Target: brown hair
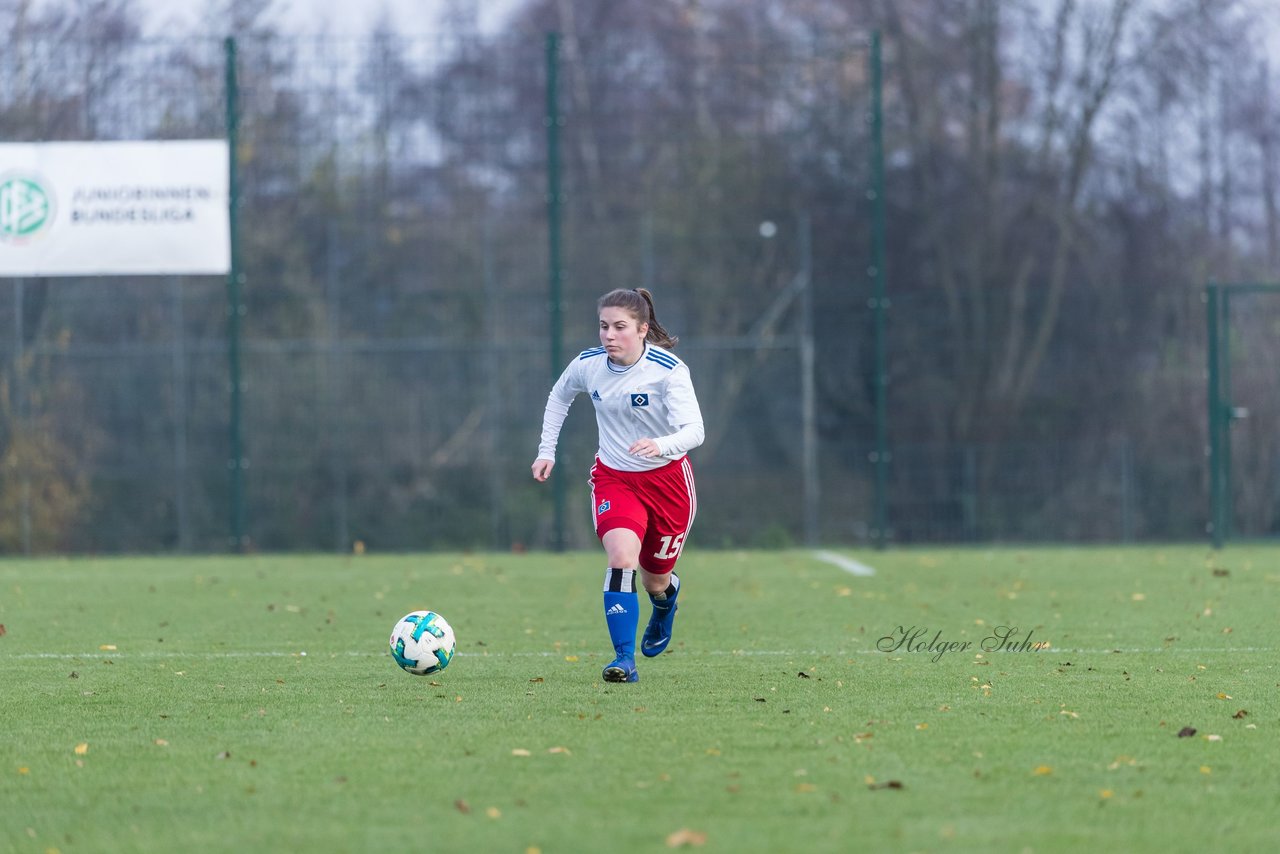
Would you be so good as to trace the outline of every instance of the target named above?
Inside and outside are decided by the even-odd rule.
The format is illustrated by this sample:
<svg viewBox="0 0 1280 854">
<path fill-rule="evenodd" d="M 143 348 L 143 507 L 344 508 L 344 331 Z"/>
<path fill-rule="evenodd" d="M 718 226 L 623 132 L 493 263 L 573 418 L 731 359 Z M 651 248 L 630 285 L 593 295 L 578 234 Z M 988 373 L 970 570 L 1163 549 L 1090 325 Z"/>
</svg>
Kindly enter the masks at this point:
<svg viewBox="0 0 1280 854">
<path fill-rule="evenodd" d="M 646 341 L 669 350 L 678 344 L 678 337 L 670 335 L 658 321 L 655 313 L 652 294 L 645 288 L 616 289 L 599 298 L 597 312 L 607 307 L 618 307 L 627 310 L 636 320 L 638 325 L 647 323 L 649 327 L 646 336 Z"/>
</svg>

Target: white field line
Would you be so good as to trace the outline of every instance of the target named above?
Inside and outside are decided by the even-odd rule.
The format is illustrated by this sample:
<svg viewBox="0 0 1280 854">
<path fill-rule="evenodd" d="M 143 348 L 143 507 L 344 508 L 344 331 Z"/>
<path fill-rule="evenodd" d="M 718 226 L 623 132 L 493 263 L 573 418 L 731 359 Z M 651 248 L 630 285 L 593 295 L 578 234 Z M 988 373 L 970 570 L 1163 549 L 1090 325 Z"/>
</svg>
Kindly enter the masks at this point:
<svg viewBox="0 0 1280 854">
<path fill-rule="evenodd" d="M 858 561 L 827 550 L 815 550 L 812 554 L 818 560 L 832 564 L 855 576 L 870 576 L 875 574 L 874 569 Z"/>
<path fill-rule="evenodd" d="M 191 652 L 136 652 L 100 651 L 85 653 L 22 653 L 0 656 L 0 662 L 22 660 L 62 660 L 125 659 L 182 660 L 190 661 L 249 658 L 298 658 L 385 657 L 388 653 L 369 650 L 349 651 L 308 653 L 303 652 L 255 651 Z M 682 657 L 731 656 L 837 657 L 855 655 L 884 656 L 895 658 L 908 658 L 929 653 L 926 649 L 916 653 L 897 651 L 887 653 L 872 649 L 847 649 L 843 650 L 724 650 L 682 651 L 676 654 Z M 1020 654 L 1083 654 L 1098 655 L 1121 654 L 1186 654 L 1205 655 L 1227 653 L 1276 653 L 1280 649 L 1269 647 L 1197 648 L 1161 647 L 1157 648 L 1053 648 L 1024 652 Z M 602 657 L 604 653 L 592 652 L 517 651 L 505 652 L 468 652 L 459 650 L 457 654 L 466 658 L 581 657 Z M 1018 651 L 1007 650 L 984 653 L 986 660 L 1002 655 L 1013 654 Z M 967 656 L 955 656 L 948 654 L 947 661 L 967 659 Z"/>
</svg>

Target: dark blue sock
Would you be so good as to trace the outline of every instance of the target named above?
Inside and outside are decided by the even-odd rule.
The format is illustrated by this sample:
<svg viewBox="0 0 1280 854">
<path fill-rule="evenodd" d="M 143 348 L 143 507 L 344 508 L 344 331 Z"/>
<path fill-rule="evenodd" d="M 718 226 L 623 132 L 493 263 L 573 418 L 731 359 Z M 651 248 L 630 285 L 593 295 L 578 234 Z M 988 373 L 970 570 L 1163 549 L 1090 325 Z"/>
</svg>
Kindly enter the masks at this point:
<svg viewBox="0 0 1280 854">
<path fill-rule="evenodd" d="M 603 598 L 606 621 L 609 632 L 616 654 L 620 657 L 634 658 L 639 607 L 634 585 L 635 569 L 627 569 L 611 568 L 606 571 Z"/>
</svg>

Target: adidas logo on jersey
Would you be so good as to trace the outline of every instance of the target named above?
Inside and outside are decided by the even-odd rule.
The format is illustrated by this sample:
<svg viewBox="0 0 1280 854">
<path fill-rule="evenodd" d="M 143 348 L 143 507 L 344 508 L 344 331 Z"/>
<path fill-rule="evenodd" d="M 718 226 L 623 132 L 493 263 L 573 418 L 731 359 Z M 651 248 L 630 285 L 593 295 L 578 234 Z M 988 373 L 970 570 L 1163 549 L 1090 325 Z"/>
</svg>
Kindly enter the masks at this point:
<svg viewBox="0 0 1280 854">
<path fill-rule="evenodd" d="M 602 399 L 598 391 L 599 390 L 593 390 L 590 396 L 592 400 L 600 403 Z"/>
<path fill-rule="evenodd" d="M 621 603 L 616 603 L 605 611 L 606 616 L 620 615 L 628 613 L 627 611 Z"/>
</svg>

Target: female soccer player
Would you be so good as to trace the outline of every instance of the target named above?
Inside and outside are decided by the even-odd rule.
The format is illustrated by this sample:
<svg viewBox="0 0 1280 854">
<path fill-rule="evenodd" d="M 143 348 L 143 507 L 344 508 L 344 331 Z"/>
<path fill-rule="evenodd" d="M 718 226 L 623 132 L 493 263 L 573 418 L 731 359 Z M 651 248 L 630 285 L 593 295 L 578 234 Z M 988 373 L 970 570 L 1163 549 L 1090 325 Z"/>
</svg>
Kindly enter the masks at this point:
<svg viewBox="0 0 1280 854">
<path fill-rule="evenodd" d="M 687 365 L 669 351 L 678 342 L 657 322 L 651 294 L 645 289 L 616 289 L 598 300 L 600 347 L 582 351 L 567 367 L 549 394 L 537 457 L 531 467 L 534 479 L 545 482 L 553 469 L 559 432 L 575 396 L 587 392 L 595 408 L 600 444 L 590 476 L 592 508 L 596 532 L 607 554 L 608 564 L 604 582 L 604 612 L 616 659 L 602 671 L 608 682 L 638 682 L 634 656 L 639 603 L 634 584 L 637 570 L 654 607 L 640 649 L 648 658 L 659 655 L 670 643 L 680 581 L 673 571 L 696 513 L 696 495 L 693 470 L 685 453 L 703 443 L 703 421 Z"/>
</svg>

